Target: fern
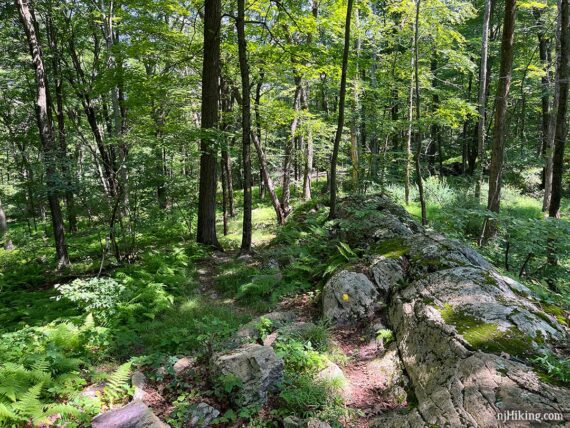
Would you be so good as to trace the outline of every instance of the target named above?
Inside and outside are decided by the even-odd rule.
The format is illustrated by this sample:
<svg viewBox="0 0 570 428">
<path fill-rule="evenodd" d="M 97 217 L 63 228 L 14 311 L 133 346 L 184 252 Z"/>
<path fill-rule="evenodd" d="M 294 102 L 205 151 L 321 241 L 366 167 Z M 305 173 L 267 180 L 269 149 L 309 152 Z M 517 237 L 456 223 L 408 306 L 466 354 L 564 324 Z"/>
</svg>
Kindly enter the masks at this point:
<svg viewBox="0 0 570 428">
<path fill-rule="evenodd" d="M 22 420 L 21 419 L 15 412 L 14 414 L 13 410 L 8 405 L 1 403 L 0 404 L 0 423 L 4 421 Z"/>
<path fill-rule="evenodd" d="M 39 398 L 43 387 L 43 383 L 38 383 L 27 390 L 17 402 L 13 403 L 12 407 L 19 416 L 23 418 L 30 419 L 36 423 L 42 420 L 47 416 L 44 413 L 44 405 Z"/>
<path fill-rule="evenodd" d="M 131 370 L 132 363 L 130 361 L 123 364 L 110 376 L 104 389 L 104 398 L 112 404 L 116 400 L 124 396 L 129 388 L 129 382 Z"/>
</svg>

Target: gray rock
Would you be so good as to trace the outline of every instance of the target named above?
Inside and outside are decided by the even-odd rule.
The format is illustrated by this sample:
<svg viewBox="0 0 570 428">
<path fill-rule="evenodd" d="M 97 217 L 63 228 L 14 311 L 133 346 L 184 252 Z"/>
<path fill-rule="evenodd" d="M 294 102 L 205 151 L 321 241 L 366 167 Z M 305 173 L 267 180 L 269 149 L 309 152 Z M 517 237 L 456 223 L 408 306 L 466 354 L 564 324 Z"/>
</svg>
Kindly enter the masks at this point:
<svg viewBox="0 0 570 428">
<path fill-rule="evenodd" d="M 545 344 L 566 340 L 564 330 L 553 321 L 545 319 L 530 301 L 511 291 L 511 287 L 485 270 L 471 266 L 466 266 L 439 271 L 409 285 L 394 296 L 389 313 L 391 324 L 396 334 L 398 349 L 418 403 L 417 411 L 404 416 L 398 415 L 378 426 L 444 426 L 499 427 L 497 415 L 501 410 L 513 410 L 564 413 L 570 412 L 570 395 L 569 390 L 543 382 L 527 364 L 502 358 L 500 352 L 510 348 L 530 351 L 540 345 L 532 338 L 541 336 Z"/>
<path fill-rule="evenodd" d="M 307 428 L 331 428 L 330 424 L 326 422 L 320 420 L 316 418 L 311 418 L 307 420 L 306 425 Z"/>
<path fill-rule="evenodd" d="M 370 268 L 376 284 L 383 293 L 387 294 L 397 287 L 398 282 L 404 279 L 404 274 L 401 262 L 399 259 L 394 259 L 381 256 L 373 258 L 372 263 Z"/>
<path fill-rule="evenodd" d="M 338 365 L 331 361 L 327 361 L 326 367 L 319 371 L 316 376 L 317 379 L 328 382 L 329 383 L 333 383 L 338 386 L 342 389 L 347 385 L 347 381 L 345 376 L 342 370 Z"/>
<path fill-rule="evenodd" d="M 570 414 L 570 389 L 544 382 L 533 370 L 528 357 L 544 350 L 554 351 L 568 346 L 568 332 L 555 318 L 543 312 L 533 299 L 530 290 L 512 279 L 501 276 L 492 265 L 474 250 L 434 232 L 424 230 L 401 209 L 385 198 L 373 195 L 349 197 L 339 204 L 343 221 L 350 222 L 352 213 L 368 210 L 366 230 L 375 230 L 373 235 L 366 235 L 356 226 L 359 249 L 393 237 L 402 240 L 406 253 L 406 283 L 392 290 L 389 311 L 389 323 L 396 340 L 385 355 L 368 363 L 367 372 L 382 371 L 387 375 L 379 389 L 383 395 L 396 401 L 405 400 L 405 391 L 411 391 L 417 400 L 417 407 L 405 411 L 389 412 L 369 422 L 370 426 L 394 428 L 443 427 L 503 427 L 497 415 L 506 410 Z M 328 283 L 323 292 L 323 306 L 330 319 L 350 320 L 364 317 L 370 310 L 369 300 L 375 293 L 366 293 L 354 310 L 337 297 L 348 289 L 368 288 L 351 278 L 352 288 Z M 523 422 L 508 425 L 520 427 L 536 426 Z M 380 224 L 377 210 L 383 214 L 384 223 Z M 566 426 L 564 421 L 550 426 Z"/>
<path fill-rule="evenodd" d="M 267 394 L 275 389 L 277 384 L 281 382 L 283 373 L 283 362 L 275 353 L 271 347 L 254 344 L 246 344 L 237 349 L 215 355 L 212 360 L 214 372 L 218 377 L 232 376 L 236 378 L 241 382 L 241 386 L 237 400 L 239 405 L 258 404 L 263 404 L 267 398 Z"/>
<path fill-rule="evenodd" d="M 97 416 L 92 420 L 92 428 L 165 428 L 169 426 L 165 424 L 152 412 L 152 410 L 143 403 L 137 401 L 129 404 L 121 408 L 112 410 Z"/>
<path fill-rule="evenodd" d="M 382 384 L 377 386 L 383 398 L 388 399 L 394 405 L 404 405 L 407 401 L 407 396 L 406 389 L 410 380 L 405 376 L 403 363 L 399 357 L 396 345 L 392 343 L 381 357 L 376 358 L 367 363 L 368 372 L 379 376 L 382 380 Z"/>
<path fill-rule="evenodd" d="M 259 327 L 265 320 L 269 320 L 271 323 L 271 330 L 279 329 L 292 322 L 296 319 L 296 314 L 291 311 L 275 311 L 260 316 L 243 325 L 235 334 L 235 337 L 243 341 L 259 339 Z"/>
<path fill-rule="evenodd" d="M 300 428 L 304 427 L 304 421 L 300 418 L 293 416 L 288 416 L 283 419 L 283 427 L 286 428 Z"/>
<path fill-rule="evenodd" d="M 206 403 L 202 402 L 192 409 L 191 414 L 190 423 L 190 427 L 195 428 L 205 428 L 211 426 L 210 423 L 220 415 L 220 411 Z"/>
<path fill-rule="evenodd" d="M 146 376 L 140 371 L 135 371 L 131 378 L 131 382 L 134 389 L 133 396 L 133 401 L 143 401 L 146 395 L 144 389 L 146 385 Z"/>
<path fill-rule="evenodd" d="M 368 318 L 373 315 L 378 305 L 378 299 L 379 293 L 375 285 L 364 274 L 344 270 L 334 275 L 326 284 L 323 290 L 323 315 L 325 319 L 335 323 L 345 323 Z"/>
<path fill-rule="evenodd" d="M 186 357 L 182 357 L 176 361 L 173 366 L 173 370 L 176 376 L 180 375 L 189 369 L 195 364 L 196 360 L 193 358 Z"/>
<path fill-rule="evenodd" d="M 296 321 L 298 322 L 293 322 L 282 327 L 277 330 L 280 336 L 300 338 L 307 334 L 312 329 L 316 328 L 315 324 L 310 322 Z"/>
</svg>

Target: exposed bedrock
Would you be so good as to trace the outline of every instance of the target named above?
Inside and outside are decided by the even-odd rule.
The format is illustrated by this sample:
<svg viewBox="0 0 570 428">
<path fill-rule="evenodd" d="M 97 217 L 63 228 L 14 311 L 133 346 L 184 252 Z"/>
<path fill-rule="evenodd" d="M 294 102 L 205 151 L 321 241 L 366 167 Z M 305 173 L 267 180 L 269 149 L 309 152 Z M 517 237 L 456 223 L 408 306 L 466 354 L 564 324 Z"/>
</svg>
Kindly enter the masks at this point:
<svg viewBox="0 0 570 428">
<path fill-rule="evenodd" d="M 539 302 L 525 286 L 499 274 L 495 268 L 473 249 L 422 228 L 400 207 L 383 196 L 346 198 L 340 205 L 340 236 L 356 248 L 365 248 L 367 253 L 362 262 L 333 276 L 323 290 L 324 316 L 337 324 L 382 317 L 394 332 L 399 356 L 410 382 L 409 391 L 417 400 L 417 406 L 408 412 L 388 413 L 370 423 L 374 426 L 391 427 L 466 427 L 488 427 L 501 426 L 501 412 L 509 411 L 570 414 L 570 389 L 546 382 L 535 371 L 530 359 L 546 351 L 561 353 L 560 349 L 568 349 L 568 331 L 556 318 L 543 311 Z M 534 426 L 527 421 L 511 422 L 508 426 Z"/>
</svg>

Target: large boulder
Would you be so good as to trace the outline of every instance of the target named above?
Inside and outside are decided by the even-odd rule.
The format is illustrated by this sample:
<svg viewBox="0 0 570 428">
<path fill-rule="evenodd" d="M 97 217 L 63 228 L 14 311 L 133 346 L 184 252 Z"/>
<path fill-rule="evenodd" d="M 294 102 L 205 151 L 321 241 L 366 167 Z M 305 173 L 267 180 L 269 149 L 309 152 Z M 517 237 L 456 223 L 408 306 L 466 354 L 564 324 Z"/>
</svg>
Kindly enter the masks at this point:
<svg viewBox="0 0 570 428">
<path fill-rule="evenodd" d="M 389 314 L 391 324 L 396 334 L 398 349 L 418 403 L 417 410 L 405 416 L 399 415 L 382 419 L 378 426 L 445 426 L 492 427 L 499 426 L 498 413 L 511 410 L 560 413 L 570 412 L 570 395 L 569 390 L 543 382 L 524 361 L 534 353 L 553 342 L 566 341 L 566 334 L 556 320 L 542 313 L 532 302 L 516 293 L 498 274 L 473 267 L 456 267 L 431 274 L 400 291 L 393 296 Z"/>
<path fill-rule="evenodd" d="M 380 266 L 370 265 L 371 275 L 389 303 L 388 321 L 396 339 L 397 348 L 389 359 L 375 361 L 378 370 L 400 371 L 400 379 L 387 379 L 386 387 L 399 386 L 393 392 L 411 392 L 418 405 L 406 411 L 389 412 L 370 422 L 371 426 L 386 427 L 498 427 L 505 412 L 570 414 L 570 389 L 549 383 L 534 371 L 532 358 L 545 352 L 557 352 L 561 349 L 568 349 L 568 331 L 555 318 L 541 310 L 541 306 L 524 285 L 499 274 L 493 266 L 474 250 L 419 226 L 406 213 L 382 196 L 351 197 L 341 204 L 344 226 L 360 221 L 365 214 L 371 228 L 376 228 L 380 217 L 384 216 L 386 225 L 362 238 L 358 248 L 368 248 L 370 254 L 384 255 Z M 336 297 L 346 289 L 335 283 L 336 294 L 329 292 L 329 309 L 337 318 L 354 312 Z M 382 285 L 393 283 L 386 271 L 399 257 L 404 267 L 399 287 Z M 375 293 L 368 292 L 354 311 L 361 319 L 375 306 L 368 301 Z M 543 426 L 522 421 L 508 426 Z M 565 426 L 565 422 L 552 422 L 551 426 Z M 368 291 L 365 286 L 356 287 Z"/>
<path fill-rule="evenodd" d="M 362 273 L 353 272 L 344 270 L 334 275 L 326 284 L 323 290 L 323 314 L 325 319 L 334 323 L 340 324 L 370 318 L 374 313 L 378 306 L 378 301 L 379 293 L 377 287 Z"/>
<path fill-rule="evenodd" d="M 152 410 L 143 403 L 139 401 L 135 401 L 123 407 L 96 416 L 92 421 L 92 428 L 166 428 L 169 426 L 165 424 L 152 412 Z"/>
<path fill-rule="evenodd" d="M 230 351 L 215 355 L 212 360 L 215 375 L 222 383 L 224 379 L 233 378 L 239 382 L 239 393 L 235 400 L 242 406 L 252 404 L 262 404 L 266 401 L 268 393 L 276 389 L 277 385 L 281 382 L 283 373 L 283 361 L 278 357 L 270 346 L 263 346 L 258 344 L 250 343 Z"/>
</svg>

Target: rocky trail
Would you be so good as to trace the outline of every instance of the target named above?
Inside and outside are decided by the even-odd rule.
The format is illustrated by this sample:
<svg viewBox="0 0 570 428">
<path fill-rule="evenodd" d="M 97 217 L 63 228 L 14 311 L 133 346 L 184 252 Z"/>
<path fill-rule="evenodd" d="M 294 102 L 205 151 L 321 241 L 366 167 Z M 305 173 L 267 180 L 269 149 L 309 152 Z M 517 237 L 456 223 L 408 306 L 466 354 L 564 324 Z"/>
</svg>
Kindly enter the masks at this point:
<svg viewBox="0 0 570 428">
<path fill-rule="evenodd" d="M 302 333 L 323 320 L 330 326 L 330 345 L 343 356 L 341 363 L 329 361 L 315 378 L 341 382 L 344 405 L 354 410 L 356 418 L 349 422 L 340 422 L 340 426 L 373 427 L 503 427 L 501 415 L 510 411 L 553 413 L 562 417 L 549 426 L 565 426 L 570 414 L 570 390 L 552 382 L 536 371 L 532 363 L 533 356 L 548 353 L 567 357 L 568 331 L 561 319 L 543 311 L 539 300 L 523 285 L 501 275 L 475 251 L 422 228 L 401 208 L 381 195 L 363 198 L 347 198 L 340 205 L 341 218 L 350 222 L 352 216 L 366 211 L 366 226 L 354 221 L 354 230 L 340 231 L 341 239 L 355 248 L 366 246 L 368 252 L 359 260 L 342 268 L 327 281 L 317 303 L 303 294 L 284 299 L 274 311 L 255 318 L 240 328 L 226 344 L 225 349 L 212 355 L 206 369 L 190 359 L 176 361 L 181 374 L 194 372 L 204 376 L 232 376 L 240 381 L 241 389 L 234 406 L 245 406 L 253 403 L 267 406 L 283 378 L 283 362 L 274 349 L 280 338 Z M 219 267 L 232 260 L 232 254 L 217 253 L 199 263 L 197 271 L 202 294 L 216 301 L 215 280 Z M 206 427 L 219 415 L 215 402 L 201 402 L 195 410 L 197 419 L 189 426 Z M 284 427 L 329 427 L 328 422 L 285 416 L 281 422 Z M 508 425 L 517 427 L 542 426 L 540 422 L 519 421 Z M 270 331 L 260 332 L 259 323 L 268 319 Z M 133 405 L 148 420 L 148 407 Z M 128 426 L 163 426 L 158 418 L 150 424 Z"/>
</svg>

